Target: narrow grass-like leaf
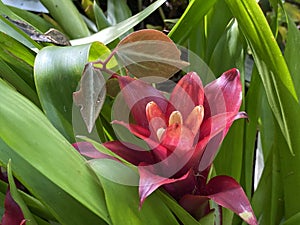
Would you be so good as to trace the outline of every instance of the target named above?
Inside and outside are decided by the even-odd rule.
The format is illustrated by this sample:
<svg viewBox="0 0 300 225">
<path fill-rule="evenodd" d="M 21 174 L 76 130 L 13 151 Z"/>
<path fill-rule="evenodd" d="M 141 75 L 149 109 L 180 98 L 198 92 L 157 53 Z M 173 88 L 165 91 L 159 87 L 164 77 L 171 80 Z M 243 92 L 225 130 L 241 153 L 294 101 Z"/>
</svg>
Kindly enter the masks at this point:
<svg viewBox="0 0 300 225">
<path fill-rule="evenodd" d="M 1 77 L 7 81 L 12 85 L 21 93 L 33 102 L 38 106 L 40 106 L 39 100 L 37 95 L 35 91 L 21 78 L 20 77 L 11 67 L 0 58 L 0 77 Z"/>
<path fill-rule="evenodd" d="M 48 22 L 37 14 L 32 13 L 32 12 L 19 9 L 20 8 L 9 7 L 11 10 L 13 12 L 29 24 L 37 29 L 41 32 L 44 33 L 48 30 L 54 26 Z"/>
<path fill-rule="evenodd" d="M 39 52 L 37 51 L 43 47 L 39 45 L 39 44 L 32 40 L 28 35 L 18 28 L 5 18 L 3 16 L 2 7 L 1 9 L 3 3 L 0 0 L 0 12 L 2 15 L 0 15 L 0 31 L 12 37 L 18 41 L 32 50 L 36 52 Z M 5 4 L 4 7 L 6 7 Z"/>
<path fill-rule="evenodd" d="M 107 18 L 104 13 L 102 9 L 98 5 L 96 1 L 94 1 L 93 6 L 94 13 L 97 26 L 98 30 L 101 30 L 109 26 L 110 25 L 108 21 L 107 22 Z"/>
<path fill-rule="evenodd" d="M 113 26 L 104 29 L 97 33 L 85 38 L 71 40 L 71 44 L 73 45 L 77 45 L 89 43 L 97 41 L 99 41 L 105 44 L 111 43 L 111 42 L 122 35 L 142 21 L 152 13 L 163 4 L 166 0 L 157 0 L 157 1 L 153 3 L 145 9 L 137 14 Z"/>
<path fill-rule="evenodd" d="M 229 29 L 227 26 L 231 27 L 231 29 L 235 29 L 232 24 L 229 23 L 232 18 L 232 16 L 231 12 L 225 2 L 226 1 L 217 1 L 210 10 L 205 18 L 205 27 L 203 27 L 203 32 L 207 33 L 206 34 L 206 44 L 205 42 L 206 50 L 205 61 L 209 62 L 211 59 L 213 53 L 215 53 L 215 48 L 217 48 L 217 43 L 221 41 L 220 40 L 224 34 L 225 33 L 228 35 L 227 40 L 230 40 L 231 34 L 225 31 Z M 204 42 L 200 44 L 204 45 Z M 234 47 L 232 50 L 234 51 L 235 49 Z M 219 49 L 221 47 L 219 46 L 218 46 Z M 224 36 L 223 39 L 225 38 Z M 230 47 L 228 48 L 231 49 Z"/>
<path fill-rule="evenodd" d="M 256 64 L 266 91 L 269 103 L 285 138 L 292 154 L 295 149 L 300 149 L 300 140 L 296 136 L 297 129 L 293 129 L 295 122 L 295 117 L 290 115 L 293 114 L 295 115 L 300 113 L 298 105 L 298 98 L 288 69 L 281 52 L 278 46 L 270 28 L 261 10 L 255 0 L 226 0 L 227 3 L 233 14 L 236 18 L 242 31 L 250 46 L 253 53 L 255 62 Z M 300 119 L 297 119 L 297 123 L 300 123 Z M 292 100 L 295 104 L 291 104 Z"/>
<path fill-rule="evenodd" d="M 257 126 L 259 117 L 260 109 L 262 106 L 262 84 L 259 77 L 256 67 L 252 73 L 251 80 L 251 84 L 246 96 L 245 101 L 245 109 L 248 115 L 248 121 L 245 125 L 245 134 L 243 164 L 243 171 L 241 179 L 246 193 L 249 199 L 251 198 L 253 187 L 253 172 L 255 149 L 256 145 L 257 131 Z"/>
<path fill-rule="evenodd" d="M 200 20 L 201 21 L 211 8 L 216 2 L 216 0 L 212 0 L 208 1 L 204 0 L 192 0 L 179 20 L 172 29 L 169 34 L 169 36 L 175 43 L 180 45 L 183 44 L 188 37 L 191 33 L 194 28 L 199 25 Z"/>
<path fill-rule="evenodd" d="M 128 6 L 124 0 L 108 0 L 107 7 L 107 15 L 108 21 L 111 25 L 115 25 L 127 19 L 132 16 L 132 14 Z"/>
<path fill-rule="evenodd" d="M 285 51 L 284 56 L 292 77 L 298 97 L 300 97 L 300 81 L 299 77 L 300 65 L 298 62 L 299 53 L 300 49 L 300 33 L 294 22 L 289 18 L 287 18 L 288 20 L 288 27 L 287 42 Z"/>
<path fill-rule="evenodd" d="M 49 10 L 50 15 L 57 21 L 64 30 L 67 35 L 71 38 L 80 38 L 88 36 L 90 33 L 87 26 L 84 21 L 82 17 L 72 1 L 70 0 L 61 1 L 59 0 L 41 0 L 41 1 L 45 7 Z M 76 29 L 73 29 L 75 25 Z"/>
</svg>

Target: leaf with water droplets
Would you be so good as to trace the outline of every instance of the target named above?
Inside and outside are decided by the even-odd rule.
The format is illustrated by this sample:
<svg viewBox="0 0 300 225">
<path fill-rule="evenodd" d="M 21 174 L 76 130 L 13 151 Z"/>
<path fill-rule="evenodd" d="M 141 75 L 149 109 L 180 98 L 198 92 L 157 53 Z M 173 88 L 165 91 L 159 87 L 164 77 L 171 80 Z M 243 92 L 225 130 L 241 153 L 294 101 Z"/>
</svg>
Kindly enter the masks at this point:
<svg viewBox="0 0 300 225">
<path fill-rule="evenodd" d="M 93 66 L 91 63 L 90 63 L 85 66 L 81 80 L 80 85 L 80 89 L 76 92 L 73 93 L 73 99 L 75 104 L 80 107 L 81 115 L 84 121 L 87 128 L 88 132 L 91 132 L 102 107 L 105 99 L 106 93 L 106 85 L 105 87 L 106 82 L 101 71 Z"/>
</svg>

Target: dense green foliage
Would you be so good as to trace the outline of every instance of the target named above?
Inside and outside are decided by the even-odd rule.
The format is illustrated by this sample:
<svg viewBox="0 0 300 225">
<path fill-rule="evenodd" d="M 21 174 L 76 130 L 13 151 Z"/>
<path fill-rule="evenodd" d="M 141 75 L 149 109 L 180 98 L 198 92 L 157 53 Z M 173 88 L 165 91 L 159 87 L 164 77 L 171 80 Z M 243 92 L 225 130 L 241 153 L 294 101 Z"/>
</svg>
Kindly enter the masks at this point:
<svg viewBox="0 0 300 225">
<path fill-rule="evenodd" d="M 79 5 L 74 1 L 40 0 L 48 10 L 49 14 L 31 12 L 7 6 L 0 1 L 0 166 L 7 169 L 12 196 L 20 206 L 26 218 L 31 218 L 25 224 L 52 224 L 53 221 L 63 225 L 102 224 L 146 224 L 149 219 L 152 224 L 213 224 L 215 219 L 211 213 L 197 222 L 168 195 L 160 190 L 154 192 L 144 204 L 143 208 L 139 212 L 137 187 L 130 187 L 114 183 L 91 170 L 97 168 L 97 163 L 88 165 L 83 157 L 70 145 L 76 141 L 73 124 L 73 94 L 76 90 L 86 64 L 97 59 L 105 60 L 112 50 L 126 34 L 133 32 L 133 28 L 164 4 L 165 0 L 158 0 L 136 14 L 132 15 L 130 7 L 123 1 L 108 0 L 106 12 L 96 1 L 85 0 Z M 250 200 L 260 225 L 296 225 L 300 223 L 300 137 L 300 108 L 299 104 L 300 92 L 300 68 L 299 64 L 300 38 L 299 30 L 295 24 L 299 23 L 299 2 L 295 0 L 295 5 L 284 4 L 279 0 L 263 1 L 262 7 L 267 4 L 270 8 L 264 12 L 255 0 L 191 0 L 183 14 L 174 24 L 168 35 L 176 44 L 184 46 L 203 60 L 206 66 L 190 65 L 201 75 L 208 67 L 213 74 L 220 75 L 225 71 L 234 67 L 239 69 L 244 84 L 243 103 L 240 111 L 246 111 L 249 119 L 235 122 L 225 139 L 214 162 L 212 174 L 232 176 L 241 184 Z M 107 84 L 107 95 L 94 131 L 102 142 L 115 139 L 111 124 L 111 112 L 113 84 Z M 49 28 L 54 27 L 70 39 L 70 46 L 58 46 L 54 44 L 36 41 L 16 25 L 13 20 L 26 22 L 35 31 L 31 34 L 45 35 Z M 258 186 L 254 189 L 255 164 L 258 154 L 262 154 L 264 167 L 260 166 L 262 173 Z M 223 224 L 242 224 L 243 222 L 229 210 L 223 209 Z M 0 212 L 4 212 L 4 200 L 8 183 L 0 181 Z M 13 181 L 12 175 L 26 187 L 26 191 L 17 190 Z M 119 170 L 118 165 L 102 165 L 102 170 Z M 113 61 L 109 67 L 114 67 L 117 63 Z"/>
</svg>

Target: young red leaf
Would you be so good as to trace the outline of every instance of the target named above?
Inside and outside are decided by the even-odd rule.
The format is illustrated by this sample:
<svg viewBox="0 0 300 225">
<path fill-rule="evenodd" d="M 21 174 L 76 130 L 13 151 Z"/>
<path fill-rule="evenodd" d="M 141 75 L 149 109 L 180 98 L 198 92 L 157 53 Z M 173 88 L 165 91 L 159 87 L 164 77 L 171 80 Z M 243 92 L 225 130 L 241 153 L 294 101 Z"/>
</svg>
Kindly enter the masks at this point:
<svg viewBox="0 0 300 225">
<path fill-rule="evenodd" d="M 120 42 L 117 47 L 117 54 L 124 65 L 133 75 L 139 78 L 142 77 L 149 77 L 154 76 L 158 77 L 169 78 L 182 68 L 189 65 L 189 63 L 181 60 L 180 56 L 181 54 L 179 50 L 172 40 L 166 35 L 162 32 L 156 30 L 150 29 L 146 29 L 144 30 L 137 31 L 130 34 L 122 40 Z"/>
</svg>

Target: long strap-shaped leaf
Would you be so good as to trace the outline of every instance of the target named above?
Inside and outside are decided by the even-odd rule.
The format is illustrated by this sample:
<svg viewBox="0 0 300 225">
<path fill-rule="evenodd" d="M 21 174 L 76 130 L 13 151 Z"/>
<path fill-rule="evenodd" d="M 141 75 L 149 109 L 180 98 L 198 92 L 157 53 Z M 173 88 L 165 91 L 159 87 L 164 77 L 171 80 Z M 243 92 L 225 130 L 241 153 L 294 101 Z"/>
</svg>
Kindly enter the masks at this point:
<svg viewBox="0 0 300 225">
<path fill-rule="evenodd" d="M 88 37 L 79 39 L 71 40 L 71 44 L 73 45 L 77 45 L 89 43 L 97 41 L 99 41 L 105 44 L 107 44 L 111 42 L 125 33 L 136 25 L 142 21 L 158 8 L 166 1 L 164 0 L 157 0 L 157 1 L 153 3 L 145 9 L 137 14 L 113 26 L 104 29 L 99 32 Z"/>
<path fill-rule="evenodd" d="M 294 106 L 298 105 L 298 98 L 287 66 L 270 28 L 259 6 L 255 0 L 226 0 L 227 3 L 233 14 L 236 18 L 243 33 L 251 48 L 259 72 L 267 94 L 268 101 L 279 124 L 282 132 L 287 142 L 291 152 L 296 148 L 295 143 L 296 141 L 291 137 L 290 130 L 295 123 L 295 118 L 291 118 L 294 113 L 299 109 Z"/>
<path fill-rule="evenodd" d="M 4 164 L 11 158 L 13 165 L 13 171 L 17 177 L 42 203 L 46 205 L 62 224 L 85 224 L 84 221 L 89 220 L 88 224 L 105 224 L 105 221 L 109 222 L 108 214 L 104 198 L 104 194 L 96 178 L 87 166 L 85 161 L 67 141 L 53 126 L 39 109 L 32 103 L 0 80 L 0 150 L 0 162 Z M 83 218 L 83 214 L 88 218 Z"/>
<path fill-rule="evenodd" d="M 190 34 L 192 30 L 195 26 L 199 25 L 199 23 L 215 3 L 216 1 L 217 0 L 212 0 L 208 1 L 204 0 L 194 0 L 189 2 L 189 4 L 183 15 L 182 15 L 180 19 L 175 25 L 172 29 L 169 34 L 169 37 L 177 44 L 183 44 Z"/>
</svg>

